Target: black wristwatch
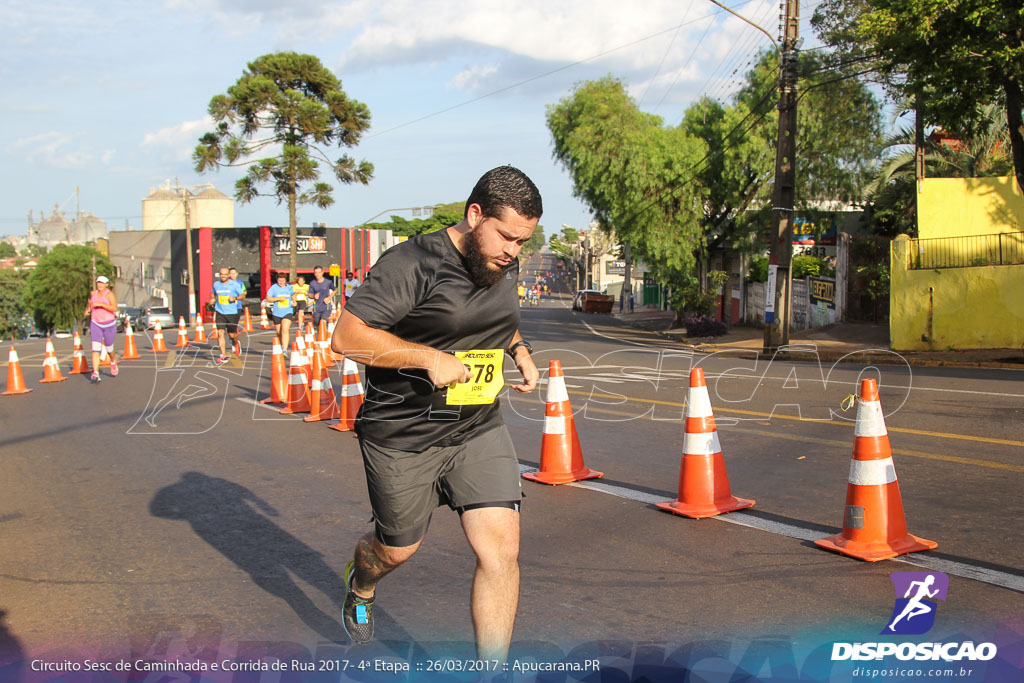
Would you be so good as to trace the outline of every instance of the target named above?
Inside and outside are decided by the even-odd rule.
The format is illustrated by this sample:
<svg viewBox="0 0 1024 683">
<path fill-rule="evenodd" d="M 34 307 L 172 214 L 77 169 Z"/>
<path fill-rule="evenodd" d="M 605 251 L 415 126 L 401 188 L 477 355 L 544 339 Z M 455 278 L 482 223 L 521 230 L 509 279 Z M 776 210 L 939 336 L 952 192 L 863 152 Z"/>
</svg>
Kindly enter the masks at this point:
<svg viewBox="0 0 1024 683">
<path fill-rule="evenodd" d="M 514 359 L 515 351 L 520 347 L 525 347 L 530 355 L 532 355 L 533 349 L 530 343 L 524 340 L 520 340 L 508 348 L 507 352 L 510 358 Z"/>
</svg>

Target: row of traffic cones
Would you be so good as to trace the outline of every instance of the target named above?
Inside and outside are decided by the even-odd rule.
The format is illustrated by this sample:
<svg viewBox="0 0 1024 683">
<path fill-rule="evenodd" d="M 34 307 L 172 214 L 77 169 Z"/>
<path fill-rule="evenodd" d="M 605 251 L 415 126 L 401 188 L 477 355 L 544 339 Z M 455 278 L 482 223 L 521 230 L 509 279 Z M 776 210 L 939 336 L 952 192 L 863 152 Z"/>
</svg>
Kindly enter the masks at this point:
<svg viewBox="0 0 1024 683">
<path fill-rule="evenodd" d="M 339 420 L 331 428 L 340 431 L 350 431 L 354 429 L 355 418 L 362 403 L 364 394 L 357 366 L 352 360 L 342 357 L 342 384 L 340 396 L 336 395 L 327 369 L 335 364 L 329 345 L 326 325 L 321 321 L 319 333 L 314 339 L 310 323 L 303 334 L 297 334 L 290 350 L 289 368 L 285 369 L 284 352 L 279 339 L 275 337 L 273 349 L 270 396 L 260 402 L 266 404 L 283 404 L 282 414 L 310 413 L 303 421 L 309 422 L 331 420 Z"/>
<path fill-rule="evenodd" d="M 863 560 L 878 561 L 909 553 L 937 548 L 936 542 L 909 535 L 875 380 L 866 379 L 861 382 L 853 450 L 842 530 L 839 534 L 815 541 L 816 546 Z M 732 495 L 703 369 L 691 369 L 682 457 L 677 499 L 656 504 L 658 508 L 679 515 L 699 519 L 754 506 L 755 501 Z M 544 428 L 539 471 L 523 473 L 524 479 L 554 485 L 600 477 L 604 475 L 585 466 L 560 363 L 551 360 L 549 368 Z"/>
</svg>

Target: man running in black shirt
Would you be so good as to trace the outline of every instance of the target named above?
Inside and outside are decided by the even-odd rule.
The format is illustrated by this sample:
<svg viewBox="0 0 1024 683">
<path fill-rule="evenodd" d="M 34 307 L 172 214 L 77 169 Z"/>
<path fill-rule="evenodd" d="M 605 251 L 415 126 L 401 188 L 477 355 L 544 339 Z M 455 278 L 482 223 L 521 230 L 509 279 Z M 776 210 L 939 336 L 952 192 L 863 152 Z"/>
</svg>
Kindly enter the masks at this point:
<svg viewBox="0 0 1024 683">
<path fill-rule="evenodd" d="M 413 555 L 420 546 L 434 508 L 444 503 L 459 512 L 464 531 L 477 560 L 470 603 L 478 652 L 483 660 L 507 658 L 519 595 L 519 507 L 522 496 L 517 456 L 496 400 L 503 383 L 502 359 L 507 355 L 524 379 L 511 387 L 522 394 L 536 389 L 539 374 L 519 330 L 518 254 L 535 229 L 542 212 L 542 200 L 534 183 L 519 170 L 506 165 L 487 172 L 477 183 L 467 201 L 463 221 L 448 229 L 411 238 L 384 253 L 344 309 L 332 338 L 332 349 L 367 365 L 367 393 L 356 423 L 376 530 L 361 539 L 345 572 L 347 591 L 342 623 L 355 642 L 369 642 L 373 632 L 372 606 L 377 582 Z"/>
</svg>

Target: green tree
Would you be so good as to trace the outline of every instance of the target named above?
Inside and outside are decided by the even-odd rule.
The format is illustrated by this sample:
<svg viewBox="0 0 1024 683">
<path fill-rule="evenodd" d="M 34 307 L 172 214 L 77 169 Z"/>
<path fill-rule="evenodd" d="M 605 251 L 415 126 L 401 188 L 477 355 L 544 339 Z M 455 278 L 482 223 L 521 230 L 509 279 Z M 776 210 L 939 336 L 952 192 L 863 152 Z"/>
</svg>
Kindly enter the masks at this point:
<svg viewBox="0 0 1024 683">
<path fill-rule="evenodd" d="M 114 270 L 108 259 L 96 250 L 81 245 L 57 245 L 48 253 L 41 257 L 37 266 L 28 277 L 24 300 L 26 307 L 31 310 L 37 327 L 44 330 L 74 327 L 82 316 L 94 284 L 93 273 L 93 257 L 97 275 L 105 275 L 113 280 Z"/>
<path fill-rule="evenodd" d="M 279 204 L 287 202 L 289 214 L 290 275 L 293 280 L 296 274 L 297 208 L 299 204 L 312 204 L 325 209 L 334 203 L 332 185 L 320 181 L 320 162 L 328 166 L 339 183 L 367 183 L 372 179 L 373 165 L 366 161 L 357 162 L 346 154 L 334 160 L 329 158 L 328 151 L 332 146 L 355 147 L 370 124 L 370 113 L 365 104 L 349 98 L 341 89 L 341 82 L 314 56 L 289 52 L 264 55 L 249 63 L 241 78 L 227 92 L 211 98 L 208 110 L 217 125 L 216 130 L 202 135 L 193 155 L 196 169 L 200 173 L 223 166 L 250 165 L 247 174 L 236 182 L 235 198 L 245 204 L 260 196 L 274 196 Z M 271 152 L 276 155 L 252 160 L 247 158 Z M 269 191 L 261 192 L 258 187 L 269 184 Z"/>
<path fill-rule="evenodd" d="M 27 282 L 27 272 L 3 268 L 0 272 L 0 338 L 17 339 L 23 336 L 26 332 L 26 310 L 24 306 L 23 297 Z"/>
<path fill-rule="evenodd" d="M 685 111 L 681 128 L 706 142 L 711 152 L 696 174 L 706 191 L 704 223 L 709 250 L 724 244 L 731 247 L 749 246 L 752 235 L 769 224 L 778 132 L 778 55 L 767 51 L 746 75 L 745 83 L 730 106 L 704 97 Z M 847 70 L 831 71 L 816 53 L 805 53 L 800 57 L 797 149 L 796 210 L 809 217 L 821 212 L 822 202 L 847 204 L 858 201 L 877 155 L 877 143 L 881 129 L 881 105 L 865 85 Z"/>
<path fill-rule="evenodd" d="M 694 279 L 695 250 L 703 248 L 701 221 L 702 187 L 693 178 L 692 171 L 706 151 L 706 144 L 679 128 L 665 127 L 659 117 L 641 112 L 621 81 L 610 77 L 578 84 L 571 95 L 547 107 L 547 125 L 554 142 L 553 156 L 568 170 L 573 183 L 573 194 L 588 205 L 604 231 L 616 233 L 622 242 L 633 246 L 635 255 L 644 261 L 663 282 L 679 288 Z"/>
<path fill-rule="evenodd" d="M 873 66 L 881 74 L 888 93 L 898 101 L 921 95 L 923 121 L 970 135 L 982 122 L 981 107 L 996 102 L 1004 109 L 1017 182 L 1024 189 L 1024 96 L 1020 80 L 1024 75 L 1024 9 L 1019 0 L 825 0 L 816 9 L 812 22 L 823 42 L 837 46 L 836 57 L 846 62 L 860 60 Z"/>
<path fill-rule="evenodd" d="M 12 244 L 8 242 L 0 242 L 0 258 L 9 258 L 17 256 L 17 252 Z"/>
<path fill-rule="evenodd" d="M 38 258 L 47 252 L 47 248 L 36 244 L 27 244 L 22 251 L 22 255 L 32 258 Z"/>
<path fill-rule="evenodd" d="M 524 258 L 527 257 L 543 248 L 546 244 L 543 226 L 538 224 L 531 237 L 523 247 L 520 258 Z"/>
</svg>

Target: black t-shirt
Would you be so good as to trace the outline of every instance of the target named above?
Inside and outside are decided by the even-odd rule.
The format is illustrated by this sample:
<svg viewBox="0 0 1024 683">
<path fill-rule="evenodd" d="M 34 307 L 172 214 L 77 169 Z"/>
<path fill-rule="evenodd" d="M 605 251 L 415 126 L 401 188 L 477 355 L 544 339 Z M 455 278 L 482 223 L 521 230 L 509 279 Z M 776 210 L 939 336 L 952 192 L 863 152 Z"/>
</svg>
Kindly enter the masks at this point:
<svg viewBox="0 0 1024 683">
<path fill-rule="evenodd" d="M 444 351 L 508 348 L 520 322 L 517 292 L 518 260 L 505 268 L 505 277 L 491 287 L 478 287 L 471 279 L 463 256 L 457 249 L 445 229 L 434 233 L 416 236 L 386 251 L 347 303 L 347 310 L 371 327 L 385 330 L 402 339 Z M 499 401 L 483 405 L 446 405 L 446 389 L 435 389 L 425 370 L 366 367 L 366 395 L 356 423 L 357 434 L 370 441 L 401 450 L 420 451 L 432 446 L 459 444 L 501 423 Z"/>
</svg>

